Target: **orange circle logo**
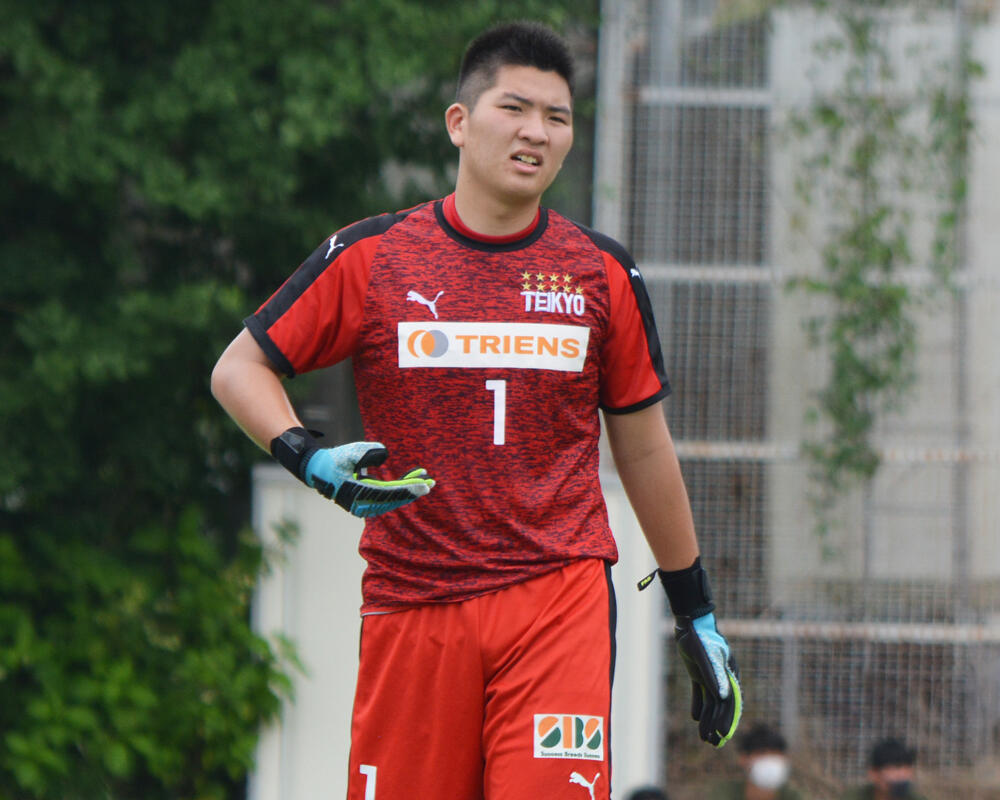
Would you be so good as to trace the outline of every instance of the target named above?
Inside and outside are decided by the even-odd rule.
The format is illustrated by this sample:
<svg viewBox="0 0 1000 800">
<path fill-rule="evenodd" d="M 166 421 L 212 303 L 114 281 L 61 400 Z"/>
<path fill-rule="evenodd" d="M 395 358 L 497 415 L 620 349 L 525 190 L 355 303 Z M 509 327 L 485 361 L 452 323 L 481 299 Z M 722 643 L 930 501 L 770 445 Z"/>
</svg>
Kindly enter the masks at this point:
<svg viewBox="0 0 1000 800">
<path fill-rule="evenodd" d="M 443 355 L 448 350 L 449 342 L 447 336 L 441 330 L 431 330 L 417 329 L 410 334 L 407 341 L 407 346 L 411 355 L 416 358 L 426 357 L 437 358 Z"/>
</svg>

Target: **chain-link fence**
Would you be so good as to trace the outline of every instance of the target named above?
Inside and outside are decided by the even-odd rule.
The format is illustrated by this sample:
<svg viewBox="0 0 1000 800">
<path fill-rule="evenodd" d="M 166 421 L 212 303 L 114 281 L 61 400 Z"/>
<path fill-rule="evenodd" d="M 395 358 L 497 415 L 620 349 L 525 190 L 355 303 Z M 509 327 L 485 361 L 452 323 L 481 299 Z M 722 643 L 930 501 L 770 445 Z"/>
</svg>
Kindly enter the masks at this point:
<svg viewBox="0 0 1000 800">
<path fill-rule="evenodd" d="M 745 681 L 747 720 L 777 725 L 789 740 L 798 783 L 816 797 L 835 797 L 846 785 L 863 780 L 868 749 L 881 737 L 899 734 L 917 749 L 919 782 L 931 796 L 937 788 L 961 789 L 970 800 L 1000 796 L 1000 356 L 1000 274 L 993 256 L 999 210 L 991 186 L 1000 176 L 999 75 L 990 69 L 997 22 L 987 12 L 977 18 L 964 7 L 879 3 L 866 19 L 869 51 L 846 38 L 835 47 L 839 7 L 712 0 L 625 0 L 630 17 L 620 28 L 632 92 L 621 101 L 626 118 L 619 148 L 622 208 L 619 234 L 638 260 L 654 303 L 674 392 L 666 407 L 694 505 L 703 551 L 712 576 L 722 627 L 738 654 Z M 857 208 L 837 206 L 836 182 L 853 179 L 850 163 L 840 175 L 833 147 L 853 120 L 844 116 L 837 137 L 793 128 L 840 91 L 844 80 L 861 81 L 863 104 L 908 92 L 909 101 L 895 112 L 896 132 L 910 124 L 914 152 L 889 153 L 882 167 L 887 219 L 896 203 L 906 256 L 873 280 L 897 281 L 910 299 L 904 322 L 913 326 L 910 380 L 900 377 L 903 403 L 877 416 L 869 437 L 882 462 L 874 477 L 839 495 L 824 526 L 814 505 L 816 463 L 805 456 L 805 443 L 836 430 L 817 409 L 823 387 L 836 380 L 831 347 L 808 323 L 831 312 L 832 295 L 789 287 L 794 278 L 822 276 L 829 259 L 828 238 L 842 232 Z M 687 717 L 688 690 L 670 649 L 667 658 L 667 782 L 672 798 L 699 798 L 706 781 L 717 778 L 720 760 L 694 743 Z M 928 180 L 899 178 L 889 157 L 919 166 L 921 140 L 937 155 L 943 139 L 906 119 L 969 112 L 971 151 L 957 150 L 945 167 L 962 173 L 949 185 L 939 160 L 928 159 Z M 966 101 L 955 111 L 921 108 L 936 74 L 944 96 Z M 949 285 L 941 288 L 931 262 L 945 253 L 957 260 Z M 952 223 L 950 246 L 932 235 L 941 219 Z M 933 76 L 915 79 L 915 63 Z"/>
</svg>

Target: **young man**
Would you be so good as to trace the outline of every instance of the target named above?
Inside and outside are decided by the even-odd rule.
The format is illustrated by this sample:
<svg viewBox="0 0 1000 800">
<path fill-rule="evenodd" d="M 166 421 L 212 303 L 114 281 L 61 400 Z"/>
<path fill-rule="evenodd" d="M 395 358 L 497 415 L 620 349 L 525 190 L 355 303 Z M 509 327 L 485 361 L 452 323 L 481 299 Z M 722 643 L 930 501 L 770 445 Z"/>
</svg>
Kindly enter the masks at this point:
<svg viewBox="0 0 1000 800">
<path fill-rule="evenodd" d="M 790 766 L 787 754 L 787 742 L 780 732 L 766 724 L 756 724 L 738 739 L 739 762 L 744 774 L 744 779 L 719 782 L 712 787 L 708 795 L 708 800 L 802 800 L 802 795 L 788 784 Z"/>
<path fill-rule="evenodd" d="M 573 64 L 564 42 L 544 26 L 520 23 L 490 29 L 471 43 L 462 62 L 456 101 L 444 113 L 447 132 L 460 154 L 455 193 L 441 200 L 351 224 L 329 237 L 246 323 L 213 371 L 213 394 L 241 427 L 299 478 L 367 521 L 359 550 L 368 562 L 363 582 L 361 659 L 352 726 L 349 797 L 356 800 L 548 798 L 609 798 L 611 681 L 614 661 L 614 602 L 609 566 L 618 557 L 598 483 L 599 408 L 603 410 L 617 468 L 654 555 L 677 621 L 677 638 L 692 680 L 701 737 L 720 747 L 737 728 L 741 703 L 734 661 L 715 624 L 686 493 L 659 401 L 669 392 L 647 294 L 634 264 L 619 244 L 539 206 L 541 196 L 556 176 L 573 140 Z M 367 442 L 328 447 L 302 428 L 279 379 L 333 364 L 351 355 Z"/>
<path fill-rule="evenodd" d="M 842 796 L 842 800 L 925 800 L 914 788 L 916 752 L 902 740 L 897 738 L 889 738 L 878 741 L 873 747 L 869 755 L 868 783 L 851 789 Z"/>
</svg>

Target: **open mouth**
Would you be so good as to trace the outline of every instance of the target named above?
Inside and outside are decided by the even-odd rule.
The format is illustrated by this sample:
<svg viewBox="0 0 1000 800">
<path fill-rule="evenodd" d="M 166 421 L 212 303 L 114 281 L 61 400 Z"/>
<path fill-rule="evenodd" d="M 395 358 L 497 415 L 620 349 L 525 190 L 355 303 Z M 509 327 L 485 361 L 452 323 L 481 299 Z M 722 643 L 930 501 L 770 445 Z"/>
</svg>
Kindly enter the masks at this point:
<svg viewBox="0 0 1000 800">
<path fill-rule="evenodd" d="M 515 161 L 529 165 L 536 166 L 540 164 L 539 159 L 533 156 L 524 154 L 517 154 L 512 157 Z"/>
</svg>

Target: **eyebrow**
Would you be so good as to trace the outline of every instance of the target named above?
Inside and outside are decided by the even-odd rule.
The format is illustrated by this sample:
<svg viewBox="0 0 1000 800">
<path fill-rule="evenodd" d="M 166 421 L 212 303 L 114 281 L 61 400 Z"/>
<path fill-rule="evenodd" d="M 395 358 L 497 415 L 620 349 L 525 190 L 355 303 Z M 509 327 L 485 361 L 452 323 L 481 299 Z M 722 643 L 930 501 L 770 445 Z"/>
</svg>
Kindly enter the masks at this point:
<svg viewBox="0 0 1000 800">
<path fill-rule="evenodd" d="M 532 100 L 512 92 L 506 92 L 498 99 L 502 100 L 511 99 L 530 107 L 537 105 Z M 572 111 L 569 107 L 558 105 L 548 105 L 545 109 L 551 112 L 556 112 L 572 116 Z"/>
</svg>

